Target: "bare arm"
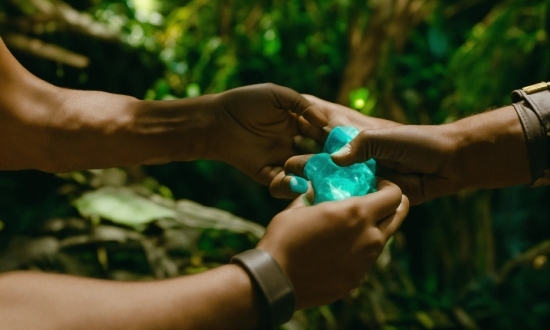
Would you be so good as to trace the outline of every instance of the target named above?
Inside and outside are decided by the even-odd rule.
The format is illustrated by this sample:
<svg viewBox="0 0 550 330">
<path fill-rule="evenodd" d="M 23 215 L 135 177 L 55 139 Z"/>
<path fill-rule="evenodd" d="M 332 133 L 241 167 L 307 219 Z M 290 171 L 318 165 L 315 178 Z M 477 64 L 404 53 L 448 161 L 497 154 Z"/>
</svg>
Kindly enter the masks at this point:
<svg viewBox="0 0 550 330">
<path fill-rule="evenodd" d="M 410 125 L 378 130 L 364 131 L 337 155 L 333 155 L 334 161 L 342 165 L 373 157 L 385 168 L 379 175 L 397 183 L 414 205 L 435 198 L 452 194 L 464 189 L 492 189 L 530 183 L 529 158 L 522 128 L 516 112 L 511 105 L 499 109 L 472 116 L 447 125 L 428 125 L 424 126 Z"/>
<path fill-rule="evenodd" d="M 397 184 L 409 198 L 413 205 L 435 198 L 452 194 L 464 189 L 476 189 L 499 188 L 529 183 L 531 179 L 530 163 L 525 136 L 520 120 L 512 105 L 468 117 L 452 123 L 441 125 L 414 125 L 386 124 L 382 122 L 376 127 L 368 127 L 363 123 L 366 119 L 356 111 L 324 101 L 309 97 L 311 103 L 320 103 L 322 109 L 330 120 L 331 126 L 351 124 L 363 130 L 359 135 L 339 152 L 332 155 L 334 162 L 343 166 L 373 158 L 377 160 L 379 167 L 378 175 Z M 272 183 L 272 194 L 277 197 L 292 197 L 296 196 L 285 181 L 284 174 L 280 174 Z M 286 172 L 302 173 L 304 165 L 311 156 L 304 155 L 291 158 L 285 165 Z M 319 130 L 306 124 L 310 136 L 322 141 L 326 134 L 322 135 Z"/>
<path fill-rule="evenodd" d="M 238 168 L 266 186 L 276 174 L 281 171 L 285 160 L 294 155 L 293 138 L 301 133 L 298 126 L 298 119 L 301 115 L 315 127 L 324 127 L 327 122 L 326 117 L 313 105 L 293 90 L 271 84 L 254 85 L 235 89 L 222 93 L 171 101 L 142 101 L 128 96 L 92 91 L 79 91 L 59 88 L 37 78 L 22 67 L 11 54 L 0 39 L 0 135 L 0 169 L 37 169 L 52 172 L 63 172 L 83 169 L 190 160 L 200 158 L 224 161 Z"/>
<path fill-rule="evenodd" d="M 251 328 L 257 325 L 261 316 L 257 299 L 250 281 L 245 271 L 236 265 L 227 265 L 201 274 L 160 281 L 127 283 L 81 278 L 71 276 L 26 272 L 17 272 L 0 276 L 0 327 L 4 329 L 84 329 L 212 329 L 229 328 L 240 329 Z"/>
<path fill-rule="evenodd" d="M 327 118 L 317 107 L 292 90 L 270 84 L 257 85 L 235 89 L 219 94 L 177 101 L 145 102 L 126 96 L 95 92 L 60 89 L 36 78 L 19 65 L 0 39 L 0 169 L 18 169 L 33 168 L 52 172 L 201 158 L 221 160 L 237 167 L 261 183 L 267 184 L 281 171 L 285 160 L 294 154 L 293 137 L 301 133 L 299 122 L 301 118 L 320 129 L 327 124 Z M 261 299 L 245 271 L 237 265 L 228 265 L 196 275 L 146 283 L 121 283 L 49 274 L 17 272 L 0 276 L 0 329 L 178 329 L 252 328 L 264 325 Z M 359 284 L 365 273 L 376 259 L 388 239 L 403 221 L 408 209 L 408 202 L 398 187 L 388 182 L 382 182 L 377 193 L 358 198 L 308 207 L 299 199 L 273 219 L 258 247 L 271 254 L 295 287 L 297 309 L 331 302 L 346 295 Z"/>
<path fill-rule="evenodd" d="M 0 329 L 84 329 L 220 329 L 238 329 L 257 328 L 266 325 L 263 298 L 255 289 L 244 270 L 236 265 L 226 265 L 200 274 L 152 282 L 124 283 L 39 273 L 18 272 L 0 276 Z M 297 309 L 325 304 L 347 296 L 351 290 L 358 286 L 379 255 L 387 241 L 399 227 L 408 212 L 408 201 L 397 186 L 386 181 L 381 181 L 378 192 L 337 202 L 327 202 L 312 206 L 305 206 L 302 198 L 297 199 L 290 207 L 276 216 L 271 222 L 257 247 L 272 255 L 294 286 Z"/>
</svg>

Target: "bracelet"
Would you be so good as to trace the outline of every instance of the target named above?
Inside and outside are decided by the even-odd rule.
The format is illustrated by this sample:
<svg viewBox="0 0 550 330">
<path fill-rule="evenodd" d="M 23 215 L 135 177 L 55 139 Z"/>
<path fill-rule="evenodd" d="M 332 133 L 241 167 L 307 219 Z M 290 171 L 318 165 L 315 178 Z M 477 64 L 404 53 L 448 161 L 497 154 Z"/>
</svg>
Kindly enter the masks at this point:
<svg viewBox="0 0 550 330">
<path fill-rule="evenodd" d="M 550 184 L 550 89 L 550 83 L 543 82 L 517 90 L 512 92 L 512 97 L 513 105 L 519 117 L 525 137 L 530 162 L 531 178 L 531 184 L 534 186 Z"/>
<path fill-rule="evenodd" d="M 238 263 L 245 269 L 253 281 L 264 295 L 267 319 L 267 328 L 272 328 L 287 322 L 291 319 L 295 308 L 295 295 L 293 286 L 288 278 L 275 259 L 266 251 L 259 249 L 252 249 L 241 253 L 232 257 L 230 264 Z"/>
</svg>

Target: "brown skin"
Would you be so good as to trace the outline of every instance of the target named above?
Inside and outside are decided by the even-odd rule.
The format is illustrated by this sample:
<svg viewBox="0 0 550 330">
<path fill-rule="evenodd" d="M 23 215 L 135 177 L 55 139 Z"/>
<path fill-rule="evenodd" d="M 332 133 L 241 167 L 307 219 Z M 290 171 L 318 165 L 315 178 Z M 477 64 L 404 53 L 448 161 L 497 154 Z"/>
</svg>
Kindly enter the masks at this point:
<svg viewBox="0 0 550 330">
<path fill-rule="evenodd" d="M 242 329 L 257 328 L 262 318 L 258 297 L 245 271 L 237 265 L 226 265 L 200 274 L 159 281 L 126 283 L 31 272 L 15 272 L 0 276 L 0 329 L 106 329 Z M 381 181 L 378 186 L 379 192 L 338 202 L 328 202 L 306 207 L 301 197 L 272 220 L 257 247 L 268 252 L 275 258 L 294 285 L 297 309 L 329 303 L 346 296 L 360 284 L 365 274 L 373 264 L 388 240 L 404 220 L 408 210 L 408 201 L 397 186 L 387 181 Z"/>
<path fill-rule="evenodd" d="M 378 175 L 396 183 L 410 199 L 412 206 L 431 199 L 452 194 L 464 189 L 499 188 L 530 183 L 530 173 L 528 155 L 523 132 L 518 116 L 511 105 L 499 109 L 472 116 L 453 123 L 442 125 L 400 125 L 364 130 L 339 153 L 332 155 L 333 161 L 339 165 L 344 166 L 374 158 L 378 161 L 379 167 Z M 325 106 L 320 109 L 327 114 L 329 121 L 342 125 L 350 124 L 351 112 L 358 114 L 356 111 L 339 106 Z M 283 175 L 279 175 L 271 184 L 271 190 L 275 197 L 293 197 Z M 300 174 L 310 156 L 293 156 L 285 165 L 285 171 Z M 363 129 L 361 122 L 356 126 L 352 120 L 351 124 L 359 129 Z M 313 133 L 312 137 L 319 137 Z"/>
<path fill-rule="evenodd" d="M 291 280 L 295 287 L 298 309 L 329 303 L 348 295 L 350 291 L 358 286 L 381 252 L 387 241 L 400 226 L 408 211 L 409 202 L 396 185 L 384 180 L 378 183 L 378 192 L 366 196 L 350 198 L 342 201 L 321 203 L 314 206 L 305 206 L 303 197 L 296 199 L 289 208 L 276 216 L 269 225 L 265 235 L 257 246 L 267 251 L 276 258 Z"/>
<path fill-rule="evenodd" d="M 401 124 L 391 121 L 374 117 L 370 117 L 363 115 L 359 112 L 338 104 L 332 103 L 321 99 L 311 95 L 302 95 L 327 118 L 328 124 L 324 127 L 320 128 L 315 126 L 303 119 L 299 117 L 299 128 L 302 135 L 297 137 L 299 138 L 303 136 L 314 139 L 318 143 L 322 145 L 326 139 L 330 131 L 337 126 L 353 126 L 360 130 L 385 128 L 389 127 L 400 126 Z M 296 198 L 299 194 L 295 193 L 290 190 L 289 183 L 292 177 L 285 174 L 290 173 L 302 175 L 303 167 L 311 155 L 306 155 L 299 158 L 293 158 L 293 161 L 286 162 L 287 166 L 284 171 L 280 172 L 270 184 L 270 192 L 274 197 L 292 199 Z M 299 164 L 295 160 L 302 160 Z"/>
<path fill-rule="evenodd" d="M 268 185 L 289 157 L 296 154 L 293 145 L 293 137 L 300 134 L 297 118 L 301 115 L 315 127 L 326 126 L 327 120 L 318 109 L 299 94 L 288 88 L 271 84 L 263 84 L 233 89 L 219 94 L 172 101 L 141 101 L 131 97 L 101 92 L 68 90 L 51 85 L 37 78 L 23 68 L 13 57 L 0 39 L 0 120 L 4 129 L 0 132 L 0 170 L 36 169 L 52 172 L 64 172 L 83 169 L 192 160 L 199 158 L 224 161 L 238 168 L 260 183 Z"/>
<path fill-rule="evenodd" d="M 130 97 L 100 92 L 76 91 L 55 87 L 33 76 L 14 59 L 0 40 L 0 169 L 36 169 L 55 172 L 203 158 L 224 161 L 235 166 L 259 182 L 267 184 L 280 172 L 286 159 L 294 154 L 293 139 L 305 129 L 322 131 L 328 119 L 317 106 L 290 89 L 270 84 L 243 87 L 219 94 L 174 101 L 141 101 Z M 181 329 L 256 328 L 263 323 L 258 295 L 245 271 L 238 265 L 226 265 L 200 274 L 144 283 L 124 283 L 39 273 L 17 272 L 0 275 L 0 329 Z M 306 207 L 301 197 L 272 220 L 258 246 L 273 255 L 295 286 L 297 309 L 330 302 L 346 295 L 357 286 L 380 252 L 385 243 L 405 218 L 409 203 L 396 185 L 384 181 L 379 183 L 379 192 L 367 196 Z"/>
<path fill-rule="evenodd" d="M 511 105 L 503 108 L 466 118 L 451 124 L 427 126 L 405 126 L 373 131 L 364 131 L 343 150 L 341 154 L 333 156 L 333 160 L 340 165 L 347 165 L 371 158 L 379 159 L 385 170 L 380 175 L 397 183 L 410 198 L 413 204 L 418 204 L 431 199 L 452 194 L 464 189 L 490 189 L 530 183 L 530 170 L 527 150 L 521 125 L 516 112 Z"/>
</svg>

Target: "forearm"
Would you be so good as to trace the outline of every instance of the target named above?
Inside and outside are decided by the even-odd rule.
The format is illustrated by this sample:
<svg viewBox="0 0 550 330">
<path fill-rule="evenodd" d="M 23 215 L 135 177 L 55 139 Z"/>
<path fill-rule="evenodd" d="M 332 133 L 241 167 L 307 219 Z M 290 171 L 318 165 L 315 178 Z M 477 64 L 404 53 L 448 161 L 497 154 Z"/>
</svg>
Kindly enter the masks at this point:
<svg viewBox="0 0 550 330">
<path fill-rule="evenodd" d="M 451 133 L 455 151 L 454 156 L 457 169 L 463 175 L 462 182 L 463 188 L 497 188 L 530 183 L 530 176 L 529 161 L 526 144 L 522 128 L 517 114 L 512 106 L 508 106 L 466 118 L 446 126 Z"/>
<path fill-rule="evenodd" d="M 227 265 L 201 274 L 160 281 L 127 283 L 98 280 L 51 274 L 18 272 L 0 276 L 0 328 L 13 329 L 210 329 L 228 328 L 243 329 L 256 327 L 260 317 L 254 290 L 247 274 L 237 265 Z"/>
<path fill-rule="evenodd" d="M 37 169 L 52 172 L 63 172 L 91 168 L 101 168 L 194 159 L 202 156 L 206 149 L 205 142 L 212 131 L 214 117 L 211 100 L 215 96 L 203 96 L 195 98 L 171 101 L 141 101 L 128 96 L 92 91 L 82 91 L 59 88 L 39 79 L 23 68 L 9 52 L 0 38 L 0 170 Z"/>
<path fill-rule="evenodd" d="M 17 169 L 32 168 L 52 172 L 63 172 L 91 168 L 101 168 L 194 159 L 201 156 L 201 152 L 204 148 L 205 135 L 212 119 L 204 102 L 211 96 L 173 101 L 140 101 L 127 96 L 91 91 L 80 91 L 61 89 L 51 86 L 44 86 L 42 90 L 34 91 L 33 95 L 44 95 L 40 97 L 34 97 L 25 104 L 16 106 L 11 116 L 4 121 L 5 129 L 0 147 L 7 157 L 0 157 L 1 169 Z"/>
<path fill-rule="evenodd" d="M 51 129 L 52 140 L 48 149 L 52 151 L 51 159 L 55 161 L 55 171 L 62 167 L 64 171 L 87 168 L 99 168 L 192 160 L 202 156 L 202 152 L 205 148 L 206 135 L 212 126 L 212 117 L 206 104 L 210 96 L 170 101 L 139 101 L 129 97 L 98 92 L 87 92 L 67 91 L 66 117 Z"/>
</svg>

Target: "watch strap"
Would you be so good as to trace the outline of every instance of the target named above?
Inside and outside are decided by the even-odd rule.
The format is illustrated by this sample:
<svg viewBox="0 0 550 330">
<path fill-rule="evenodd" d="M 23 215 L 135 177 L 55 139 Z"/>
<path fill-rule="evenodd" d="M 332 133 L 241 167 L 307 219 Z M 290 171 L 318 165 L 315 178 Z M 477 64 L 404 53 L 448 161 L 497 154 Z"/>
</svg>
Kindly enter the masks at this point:
<svg viewBox="0 0 550 330">
<path fill-rule="evenodd" d="M 512 92 L 512 97 L 513 105 L 519 117 L 525 136 L 530 161 L 531 179 L 532 186 L 550 184 L 550 89 L 549 91 L 550 83 L 543 82 L 517 90 Z"/>
<path fill-rule="evenodd" d="M 259 249 L 251 249 L 236 255 L 232 258 L 230 262 L 240 264 L 247 272 L 253 281 L 261 291 L 265 299 L 267 320 L 268 329 L 280 325 L 290 320 L 294 312 L 295 306 L 295 298 L 294 289 L 292 284 L 276 260 L 266 251 Z"/>
</svg>

